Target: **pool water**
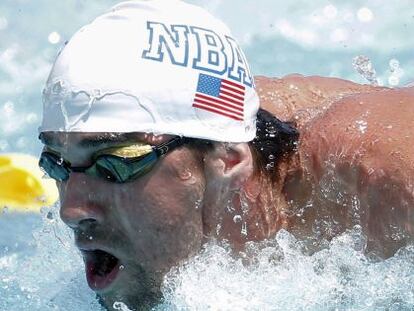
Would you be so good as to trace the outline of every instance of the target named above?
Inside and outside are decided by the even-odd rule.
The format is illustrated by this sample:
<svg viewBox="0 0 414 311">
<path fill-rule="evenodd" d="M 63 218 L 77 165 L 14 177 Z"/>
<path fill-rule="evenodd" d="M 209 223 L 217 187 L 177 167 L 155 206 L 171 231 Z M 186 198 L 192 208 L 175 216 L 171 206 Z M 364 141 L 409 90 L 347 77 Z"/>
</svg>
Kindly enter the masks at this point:
<svg viewBox="0 0 414 311">
<path fill-rule="evenodd" d="M 399 250 L 391 259 L 383 260 L 364 254 L 365 240 L 356 227 L 324 245 L 324 249 L 309 256 L 304 244 L 285 231 L 279 231 L 274 239 L 249 245 L 239 258 L 235 259 L 229 248 L 213 241 L 207 245 L 199 255 L 171 271 L 163 283 L 164 302 L 154 309 L 159 310 L 414 310 L 414 245 Z M 0 310 L 80 310 L 101 310 L 93 292 L 87 287 L 81 257 L 73 245 L 71 233 L 58 218 L 58 208 L 43 209 L 41 215 L 11 215 L 6 212 L 1 219 L 1 223 L 12 227 L 8 234 L 2 233 L 3 248 L 9 248 L 0 257 Z M 120 303 L 119 310 L 129 310 Z"/>
<path fill-rule="evenodd" d="M 324 245 L 322 250 L 310 255 L 305 246 L 286 231 L 280 231 L 274 239 L 249 246 L 244 255 L 235 260 L 227 246 L 210 241 L 198 256 L 170 272 L 163 285 L 164 301 L 156 310 L 414 310 L 414 246 L 408 246 L 398 251 L 393 257 L 383 260 L 364 254 L 365 239 L 356 227 Z M 189 2 L 201 5 L 226 22 L 244 47 L 254 74 L 279 77 L 291 73 L 340 77 L 362 83 L 370 83 L 394 87 L 408 84 L 414 78 L 414 8 L 412 0 L 399 0 L 385 6 L 382 0 L 349 1 L 301 0 L 292 1 L 216 0 L 209 1 L 193 0 Z M 41 116 L 41 92 L 54 58 L 63 43 L 81 26 L 120 1 L 110 0 L 89 1 L 75 0 L 1 0 L 0 6 L 0 152 L 20 152 L 35 155 L 39 154 L 41 146 L 37 139 L 37 130 Z M 42 209 L 41 214 L 16 214 L 5 209 L 0 212 L 0 310 L 16 311 L 35 310 L 101 310 L 93 292 L 87 286 L 81 257 L 73 244 L 72 234 L 59 219 L 57 206 Z M 121 311 L 129 308 L 120 303 L 115 306 Z M 258 18 L 250 17 L 253 11 Z"/>
</svg>

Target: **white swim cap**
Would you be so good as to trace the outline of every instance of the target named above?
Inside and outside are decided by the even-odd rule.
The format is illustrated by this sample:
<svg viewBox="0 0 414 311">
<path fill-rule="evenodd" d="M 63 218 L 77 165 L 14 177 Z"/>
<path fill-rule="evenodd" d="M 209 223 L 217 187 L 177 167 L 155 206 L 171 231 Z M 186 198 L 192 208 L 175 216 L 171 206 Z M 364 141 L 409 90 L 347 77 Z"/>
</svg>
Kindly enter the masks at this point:
<svg viewBox="0 0 414 311">
<path fill-rule="evenodd" d="M 46 85 L 43 98 L 43 121 L 39 131 L 84 132 L 148 132 L 160 134 L 172 134 L 190 137 L 232 142 L 246 142 L 252 140 L 256 133 L 256 114 L 260 103 L 254 88 L 254 82 L 244 54 L 226 26 L 203 9 L 178 0 L 138 0 L 121 3 L 77 32 L 58 55 Z"/>
</svg>

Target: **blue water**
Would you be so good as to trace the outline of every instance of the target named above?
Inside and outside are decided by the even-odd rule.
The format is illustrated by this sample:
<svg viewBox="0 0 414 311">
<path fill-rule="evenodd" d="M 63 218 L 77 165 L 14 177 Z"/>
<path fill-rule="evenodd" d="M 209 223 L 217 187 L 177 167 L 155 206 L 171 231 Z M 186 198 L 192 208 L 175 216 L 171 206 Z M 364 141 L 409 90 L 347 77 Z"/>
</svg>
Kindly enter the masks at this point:
<svg viewBox="0 0 414 311">
<path fill-rule="evenodd" d="M 401 250 L 393 257 L 384 261 L 366 257 L 362 252 L 364 240 L 355 229 L 326 244 L 326 249 L 311 256 L 304 254 L 300 244 L 286 232 L 280 232 L 274 240 L 258 245 L 252 245 L 249 251 L 250 265 L 244 265 L 242 260 L 233 260 L 226 249 L 211 242 L 197 258 L 171 272 L 165 281 L 164 290 L 166 301 L 159 309 L 166 310 L 414 310 L 414 250 L 412 246 Z M 380 0 L 348 1 L 213 0 L 209 1 L 194 0 L 189 2 L 202 5 L 226 22 L 243 46 L 255 75 L 281 76 L 296 72 L 304 74 L 340 77 L 362 83 L 369 82 L 353 68 L 353 58 L 363 55 L 370 59 L 373 66 L 375 79 L 380 85 L 401 86 L 414 80 L 414 6 L 412 0 L 388 2 Z M 21 152 L 37 155 L 41 147 L 37 139 L 37 129 L 41 116 L 41 92 L 56 53 L 73 32 L 118 1 L 102 0 L 36 0 L 1 0 L 0 8 L 0 152 Z M 58 219 L 56 206 L 50 210 L 45 209 L 41 214 L 15 214 L 5 211 L 0 217 L 0 310 L 99 310 L 94 294 L 86 285 L 81 259 L 73 245 L 71 234 Z"/>
</svg>

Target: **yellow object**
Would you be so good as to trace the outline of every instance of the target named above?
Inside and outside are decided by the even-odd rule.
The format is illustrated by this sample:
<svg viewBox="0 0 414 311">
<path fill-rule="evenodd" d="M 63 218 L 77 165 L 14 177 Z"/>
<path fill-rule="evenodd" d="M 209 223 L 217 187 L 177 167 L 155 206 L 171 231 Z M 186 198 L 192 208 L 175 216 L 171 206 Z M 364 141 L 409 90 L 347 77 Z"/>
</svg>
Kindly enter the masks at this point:
<svg viewBox="0 0 414 311">
<path fill-rule="evenodd" d="M 0 154 L 0 211 L 5 207 L 11 210 L 26 212 L 38 212 L 42 206 L 49 206 L 55 203 L 58 198 L 58 190 L 53 179 L 43 178 L 44 174 L 38 166 L 38 158 L 24 154 Z"/>
</svg>

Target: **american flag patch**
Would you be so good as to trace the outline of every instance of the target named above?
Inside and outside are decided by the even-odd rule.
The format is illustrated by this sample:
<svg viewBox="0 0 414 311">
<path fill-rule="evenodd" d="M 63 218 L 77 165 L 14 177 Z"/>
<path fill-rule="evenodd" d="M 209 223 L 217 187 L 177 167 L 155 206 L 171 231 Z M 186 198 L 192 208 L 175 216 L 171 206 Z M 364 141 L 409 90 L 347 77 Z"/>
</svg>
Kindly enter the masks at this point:
<svg viewBox="0 0 414 311">
<path fill-rule="evenodd" d="M 243 121 L 244 117 L 245 86 L 234 82 L 204 74 L 200 74 L 198 82 L 197 89 L 193 103 L 193 107 L 201 109 L 227 117 L 239 121 Z"/>
</svg>

